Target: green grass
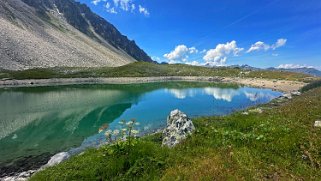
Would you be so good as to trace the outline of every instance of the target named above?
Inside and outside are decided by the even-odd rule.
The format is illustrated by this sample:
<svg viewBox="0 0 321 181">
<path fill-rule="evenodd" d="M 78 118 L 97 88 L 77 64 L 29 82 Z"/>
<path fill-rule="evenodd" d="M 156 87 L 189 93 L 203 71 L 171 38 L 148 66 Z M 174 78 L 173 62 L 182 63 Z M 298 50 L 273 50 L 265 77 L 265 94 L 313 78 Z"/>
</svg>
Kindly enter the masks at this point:
<svg viewBox="0 0 321 181">
<path fill-rule="evenodd" d="M 92 149 L 59 165 L 45 170 L 34 175 L 30 180 L 134 180 L 242 180 L 320 180 L 321 176 L 321 136 L 321 129 L 313 127 L 314 120 L 321 119 L 321 87 L 307 91 L 300 96 L 284 102 L 276 100 L 261 106 L 263 113 L 258 113 L 249 111 L 249 115 L 245 115 L 240 112 L 225 117 L 201 117 L 193 120 L 197 131 L 184 142 L 173 149 L 161 147 L 161 135 L 157 134 L 139 139 L 129 154 L 113 151 L 115 146 L 105 146 L 97 150 Z"/>
<path fill-rule="evenodd" d="M 0 71 L 0 78 L 19 79 L 30 79 L 53 78 L 68 78 L 91 77 L 136 77 L 169 76 L 209 76 L 232 77 L 261 78 L 289 80 L 308 81 L 312 78 L 310 76 L 303 74 L 287 72 L 277 71 L 246 71 L 236 68 L 227 68 L 223 67 L 213 68 L 200 67 L 187 65 L 161 65 L 149 63 L 142 62 L 138 62 L 123 66 L 111 68 L 112 67 L 92 68 L 58 68 L 36 69 L 32 69 L 20 71 Z"/>
<path fill-rule="evenodd" d="M 302 86 L 301 92 L 305 92 L 318 87 L 321 87 L 321 80 L 317 80 L 312 82 L 311 83 L 303 87 Z"/>
</svg>

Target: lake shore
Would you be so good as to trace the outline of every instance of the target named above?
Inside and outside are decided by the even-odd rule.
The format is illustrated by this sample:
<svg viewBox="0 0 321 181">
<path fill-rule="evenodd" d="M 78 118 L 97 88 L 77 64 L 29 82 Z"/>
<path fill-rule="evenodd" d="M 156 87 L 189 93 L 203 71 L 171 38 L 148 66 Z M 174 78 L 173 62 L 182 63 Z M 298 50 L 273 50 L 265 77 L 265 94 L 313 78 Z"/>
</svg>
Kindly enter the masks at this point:
<svg viewBox="0 0 321 181">
<path fill-rule="evenodd" d="M 48 86 L 68 85 L 91 84 L 126 84 L 145 83 L 158 82 L 181 81 L 189 81 L 193 82 L 195 81 L 208 82 L 229 83 L 233 83 L 238 84 L 255 87 L 266 88 L 280 91 L 288 93 L 290 92 L 297 91 L 305 85 L 307 84 L 299 81 L 277 80 L 272 79 L 250 78 L 228 77 L 216 77 L 194 76 L 170 76 L 166 77 L 127 77 L 105 78 L 65 78 L 43 79 L 38 79 L 16 80 L 0 80 L 0 88 L 19 87 L 25 87 Z"/>
</svg>

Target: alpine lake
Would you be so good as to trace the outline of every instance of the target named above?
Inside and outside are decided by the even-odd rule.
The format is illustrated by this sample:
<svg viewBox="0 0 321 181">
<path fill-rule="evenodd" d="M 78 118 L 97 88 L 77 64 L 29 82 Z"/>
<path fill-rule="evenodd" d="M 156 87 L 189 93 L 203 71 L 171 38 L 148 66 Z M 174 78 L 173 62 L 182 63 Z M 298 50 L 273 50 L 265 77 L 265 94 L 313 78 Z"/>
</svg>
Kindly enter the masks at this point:
<svg viewBox="0 0 321 181">
<path fill-rule="evenodd" d="M 46 164 L 50 157 L 57 153 L 62 152 L 78 153 L 90 147 L 96 147 L 106 140 L 102 128 L 115 129 L 121 129 L 120 121 L 135 119 L 139 124 L 137 128 L 141 135 L 163 129 L 166 125 L 166 118 L 172 110 L 179 109 L 192 118 L 202 116 L 222 116 L 260 104 L 266 103 L 282 95 L 282 93 L 267 89 L 254 88 L 235 85 L 209 83 L 170 82 L 166 83 L 155 83 L 116 85 L 82 85 L 22 88 L 0 88 L 0 177 L 16 172 L 39 168 L 42 165 Z"/>
</svg>

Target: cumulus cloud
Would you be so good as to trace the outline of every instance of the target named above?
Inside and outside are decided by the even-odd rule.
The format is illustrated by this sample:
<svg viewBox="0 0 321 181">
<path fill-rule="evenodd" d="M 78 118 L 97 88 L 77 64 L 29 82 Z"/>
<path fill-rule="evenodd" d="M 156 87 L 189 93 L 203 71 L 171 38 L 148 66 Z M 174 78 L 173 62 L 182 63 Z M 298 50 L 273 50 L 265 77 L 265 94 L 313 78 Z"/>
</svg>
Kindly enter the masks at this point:
<svg viewBox="0 0 321 181">
<path fill-rule="evenodd" d="M 255 51 L 263 50 L 268 51 L 266 50 L 270 49 L 270 46 L 261 41 L 259 41 L 257 42 L 251 46 L 249 50 L 246 52 L 249 53 Z"/>
<path fill-rule="evenodd" d="M 315 68 L 312 66 L 303 65 L 295 64 L 282 64 L 277 67 L 275 68 L 284 69 L 289 69 L 304 68 Z"/>
<path fill-rule="evenodd" d="M 229 89 L 213 88 L 205 88 L 204 90 L 205 94 L 210 95 L 211 95 L 217 100 L 222 100 L 227 102 L 231 102 L 235 96 L 238 96 L 240 94 L 238 90 L 234 89 Z"/>
<path fill-rule="evenodd" d="M 196 90 L 192 89 L 165 89 L 165 91 L 171 93 L 175 98 L 180 99 L 184 99 L 188 97 L 195 97 L 196 93 L 197 94 Z"/>
<path fill-rule="evenodd" d="M 185 63 L 188 65 L 198 66 L 202 66 L 205 65 L 197 61 L 189 61 Z"/>
<path fill-rule="evenodd" d="M 262 50 L 266 51 L 271 49 L 274 50 L 283 46 L 285 46 L 285 45 L 287 41 L 287 39 L 285 39 L 281 38 L 276 41 L 277 42 L 271 45 L 265 43 L 261 41 L 256 42 L 256 43 L 251 45 L 251 46 L 247 52 L 248 53 L 256 51 L 260 51 Z"/>
<path fill-rule="evenodd" d="M 189 48 L 185 45 L 177 45 L 174 50 L 167 54 L 164 54 L 164 57 L 169 60 L 169 63 L 174 63 L 187 62 L 190 54 L 194 54 L 199 52 L 198 51 L 195 47 L 191 47 Z"/>
<path fill-rule="evenodd" d="M 237 43 L 234 39 L 233 41 L 223 44 L 219 44 L 213 49 L 207 49 L 199 50 L 195 47 L 188 47 L 184 44 L 176 46 L 174 50 L 169 53 L 165 54 L 164 56 L 170 64 L 181 63 L 192 65 L 203 66 L 205 65 L 210 66 L 225 66 L 227 63 L 227 59 L 232 56 L 238 56 L 246 49 L 238 47 Z M 259 41 L 254 44 L 252 44 L 250 48 L 246 51 L 248 53 L 256 51 L 262 51 L 274 50 L 281 47 L 285 46 L 288 40 L 280 37 L 274 44 L 270 45 L 263 42 Z M 193 54 L 197 54 L 203 56 L 203 60 L 199 60 L 200 57 L 194 56 L 188 57 Z M 272 53 L 272 56 L 278 57 L 280 55 L 276 53 Z M 191 61 L 188 59 L 193 59 L 196 61 Z"/>
<path fill-rule="evenodd" d="M 232 42 L 228 42 L 225 44 L 218 44 L 215 49 L 211 49 L 206 52 L 206 54 L 203 58 L 207 64 L 211 65 L 212 66 L 220 66 L 225 65 L 227 58 L 228 55 L 238 56 L 240 52 L 241 52 L 245 49 L 243 48 L 239 48 L 237 45 L 236 41 L 230 41 Z"/>
</svg>

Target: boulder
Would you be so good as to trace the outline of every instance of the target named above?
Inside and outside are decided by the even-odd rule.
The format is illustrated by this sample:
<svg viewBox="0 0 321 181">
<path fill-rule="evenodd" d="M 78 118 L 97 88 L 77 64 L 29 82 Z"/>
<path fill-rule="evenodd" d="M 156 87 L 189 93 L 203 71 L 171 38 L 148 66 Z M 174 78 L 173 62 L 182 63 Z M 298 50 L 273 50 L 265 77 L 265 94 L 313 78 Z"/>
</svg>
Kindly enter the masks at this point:
<svg viewBox="0 0 321 181">
<path fill-rule="evenodd" d="M 187 115 L 182 112 L 178 110 L 173 110 L 175 111 L 172 111 L 167 119 L 167 126 L 163 131 L 163 140 L 162 145 L 165 146 L 169 147 L 173 147 L 179 143 L 183 140 L 187 138 L 188 135 L 191 135 L 195 128 L 192 121 Z"/>
<path fill-rule="evenodd" d="M 291 95 L 294 96 L 300 96 L 301 94 L 302 93 L 298 91 L 295 91 L 291 92 Z"/>
<path fill-rule="evenodd" d="M 321 128 L 321 121 L 319 120 L 317 120 L 316 122 L 315 120 L 314 127 L 318 127 Z"/>
<path fill-rule="evenodd" d="M 291 93 L 287 94 L 284 94 L 283 97 L 287 99 L 292 99 L 292 97 Z"/>
<path fill-rule="evenodd" d="M 46 165 L 43 166 L 43 168 L 54 166 L 66 160 L 70 157 L 70 154 L 66 152 L 63 152 L 59 153 L 51 157 L 51 158 Z"/>
<path fill-rule="evenodd" d="M 32 177 L 30 176 L 36 172 L 36 170 L 28 170 L 30 171 L 26 171 L 21 173 L 14 176 L 7 177 L 1 178 L 0 179 L 2 181 L 26 181 L 30 179 L 28 178 Z"/>
</svg>

